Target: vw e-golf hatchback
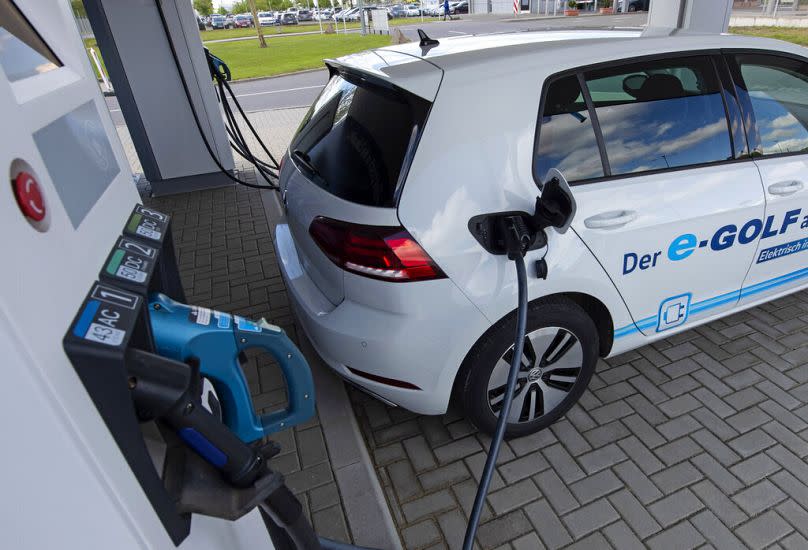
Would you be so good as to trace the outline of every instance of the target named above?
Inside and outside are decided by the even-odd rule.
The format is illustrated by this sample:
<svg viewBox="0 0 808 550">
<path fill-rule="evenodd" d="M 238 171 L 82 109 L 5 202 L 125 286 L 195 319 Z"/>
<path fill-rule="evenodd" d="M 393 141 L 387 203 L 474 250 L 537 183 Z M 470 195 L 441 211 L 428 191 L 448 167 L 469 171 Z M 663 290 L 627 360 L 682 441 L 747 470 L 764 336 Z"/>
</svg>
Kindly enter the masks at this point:
<svg viewBox="0 0 808 550">
<path fill-rule="evenodd" d="M 328 61 L 331 79 L 307 114 L 285 157 L 279 179 L 288 222 L 277 229 L 276 247 L 297 316 L 319 354 L 341 376 L 387 402 L 426 414 L 442 414 L 454 397 L 478 428 L 492 431 L 502 402 L 513 339 L 517 291 L 514 269 L 506 257 L 488 254 L 469 231 L 469 220 L 480 214 L 513 210 L 531 212 L 547 172 L 557 167 L 569 182 L 578 209 L 569 232 L 548 231 L 548 247 L 527 253 L 528 266 L 545 256 L 547 279 L 531 277 L 527 343 L 507 433 L 520 436 L 547 426 L 573 406 L 591 378 L 598 357 L 608 357 L 806 287 L 808 277 L 808 50 L 780 41 L 725 35 L 654 36 L 625 31 L 559 31 L 440 39 L 440 45 L 422 47 L 415 42 Z"/>
</svg>

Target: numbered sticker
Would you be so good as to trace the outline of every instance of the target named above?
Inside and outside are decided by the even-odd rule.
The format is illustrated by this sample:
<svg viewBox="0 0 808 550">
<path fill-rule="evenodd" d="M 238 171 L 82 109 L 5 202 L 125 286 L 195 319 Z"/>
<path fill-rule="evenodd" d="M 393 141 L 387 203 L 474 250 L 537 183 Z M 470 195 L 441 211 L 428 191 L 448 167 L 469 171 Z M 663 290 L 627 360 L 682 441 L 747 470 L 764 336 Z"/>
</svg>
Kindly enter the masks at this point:
<svg viewBox="0 0 808 550">
<path fill-rule="evenodd" d="M 122 265 L 117 269 L 116 275 L 121 278 L 137 283 L 142 283 L 146 281 L 148 274 L 142 271 L 137 270 L 124 265 Z"/>
<path fill-rule="evenodd" d="M 125 341 L 127 333 L 132 328 L 137 317 L 130 310 L 120 308 L 119 304 L 105 301 L 98 299 L 90 298 L 86 302 L 73 327 L 73 335 L 78 338 L 114 347 L 120 346 Z M 94 291 L 100 289 L 96 287 Z"/>
<path fill-rule="evenodd" d="M 130 252 L 136 253 L 151 259 L 155 258 L 157 253 L 157 249 L 139 242 L 134 241 L 125 238 L 121 238 L 118 243 L 117 248 Z"/>
<path fill-rule="evenodd" d="M 155 219 L 161 222 L 165 222 L 169 219 L 168 215 L 152 209 L 140 205 L 135 206 L 135 212 L 142 214 L 145 216 Z"/>
<path fill-rule="evenodd" d="M 127 223 L 124 231 L 126 234 L 135 235 L 154 241 L 161 241 L 167 228 L 168 221 L 168 217 L 164 215 L 164 220 L 159 219 L 140 212 L 136 208 L 132 213 Z"/>
<path fill-rule="evenodd" d="M 125 307 L 128 309 L 134 310 L 140 301 L 138 296 L 121 290 L 101 285 L 97 285 L 93 290 L 91 294 L 92 297 L 111 304 Z"/>
<path fill-rule="evenodd" d="M 146 258 L 137 254 L 118 248 L 113 251 L 106 266 L 105 270 L 106 274 L 129 282 L 141 284 L 146 282 L 151 271 L 152 263 Z"/>
<path fill-rule="evenodd" d="M 91 323 L 87 332 L 84 336 L 85 339 L 113 346 L 118 346 L 123 342 L 126 332 L 122 330 L 109 327 L 96 323 Z"/>
<path fill-rule="evenodd" d="M 156 240 L 160 240 L 162 233 L 151 228 L 146 227 L 142 225 L 138 225 L 136 229 L 136 234 L 151 239 Z"/>
</svg>

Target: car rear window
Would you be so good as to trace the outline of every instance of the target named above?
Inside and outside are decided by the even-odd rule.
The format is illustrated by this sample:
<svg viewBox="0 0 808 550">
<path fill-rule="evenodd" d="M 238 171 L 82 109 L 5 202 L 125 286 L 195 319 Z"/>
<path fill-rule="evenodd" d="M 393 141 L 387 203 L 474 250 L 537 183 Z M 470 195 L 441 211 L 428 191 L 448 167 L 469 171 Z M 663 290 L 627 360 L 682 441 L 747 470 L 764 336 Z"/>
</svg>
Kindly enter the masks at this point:
<svg viewBox="0 0 808 550">
<path fill-rule="evenodd" d="M 339 198 L 359 204 L 380 207 L 394 207 L 412 155 L 414 151 L 430 106 L 428 101 L 396 87 L 376 84 L 349 74 L 335 74 L 330 80 L 305 117 L 290 147 L 293 159 L 303 172 L 307 172 L 313 182 Z"/>
</svg>

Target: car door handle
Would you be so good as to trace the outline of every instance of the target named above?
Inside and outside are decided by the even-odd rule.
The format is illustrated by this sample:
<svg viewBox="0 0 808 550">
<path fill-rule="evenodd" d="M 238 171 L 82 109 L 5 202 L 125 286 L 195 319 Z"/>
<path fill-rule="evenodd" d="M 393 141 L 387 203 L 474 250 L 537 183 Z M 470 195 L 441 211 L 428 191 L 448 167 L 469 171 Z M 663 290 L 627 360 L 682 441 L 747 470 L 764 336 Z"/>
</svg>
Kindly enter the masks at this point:
<svg viewBox="0 0 808 550">
<path fill-rule="evenodd" d="M 637 219 L 638 215 L 637 212 L 625 210 L 604 212 L 588 218 L 584 221 L 584 225 L 588 228 L 593 229 L 604 229 L 620 227 L 629 223 Z"/>
<path fill-rule="evenodd" d="M 774 195 L 785 196 L 795 193 L 803 189 L 804 185 L 801 181 L 795 180 L 783 181 L 772 184 L 768 187 L 769 193 Z"/>
</svg>

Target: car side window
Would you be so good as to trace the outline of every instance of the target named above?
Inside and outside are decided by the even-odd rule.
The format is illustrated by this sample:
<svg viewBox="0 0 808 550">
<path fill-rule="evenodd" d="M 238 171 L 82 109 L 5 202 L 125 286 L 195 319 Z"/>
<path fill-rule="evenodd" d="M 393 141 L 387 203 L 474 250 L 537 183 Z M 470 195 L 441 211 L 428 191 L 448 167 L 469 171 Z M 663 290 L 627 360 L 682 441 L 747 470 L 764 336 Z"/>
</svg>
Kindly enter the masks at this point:
<svg viewBox="0 0 808 550">
<path fill-rule="evenodd" d="M 789 58 L 756 54 L 735 55 L 743 81 L 740 85 L 747 91 L 755 119 L 759 141 L 757 153 L 765 155 L 808 152 L 808 64 Z"/>
<path fill-rule="evenodd" d="M 571 75 L 552 81 L 546 88 L 543 111 L 540 119 L 539 132 L 534 158 L 534 177 L 543 183 L 549 170 L 553 168 L 561 169 L 570 183 L 605 176 L 596 137 L 590 117 L 577 76 Z"/>
<path fill-rule="evenodd" d="M 622 65 L 618 67 L 588 71 L 584 75 L 601 130 L 607 157 L 612 176 L 725 161 L 734 157 L 728 121 L 717 75 L 711 59 L 705 55 L 684 58 L 657 60 Z"/>
</svg>

